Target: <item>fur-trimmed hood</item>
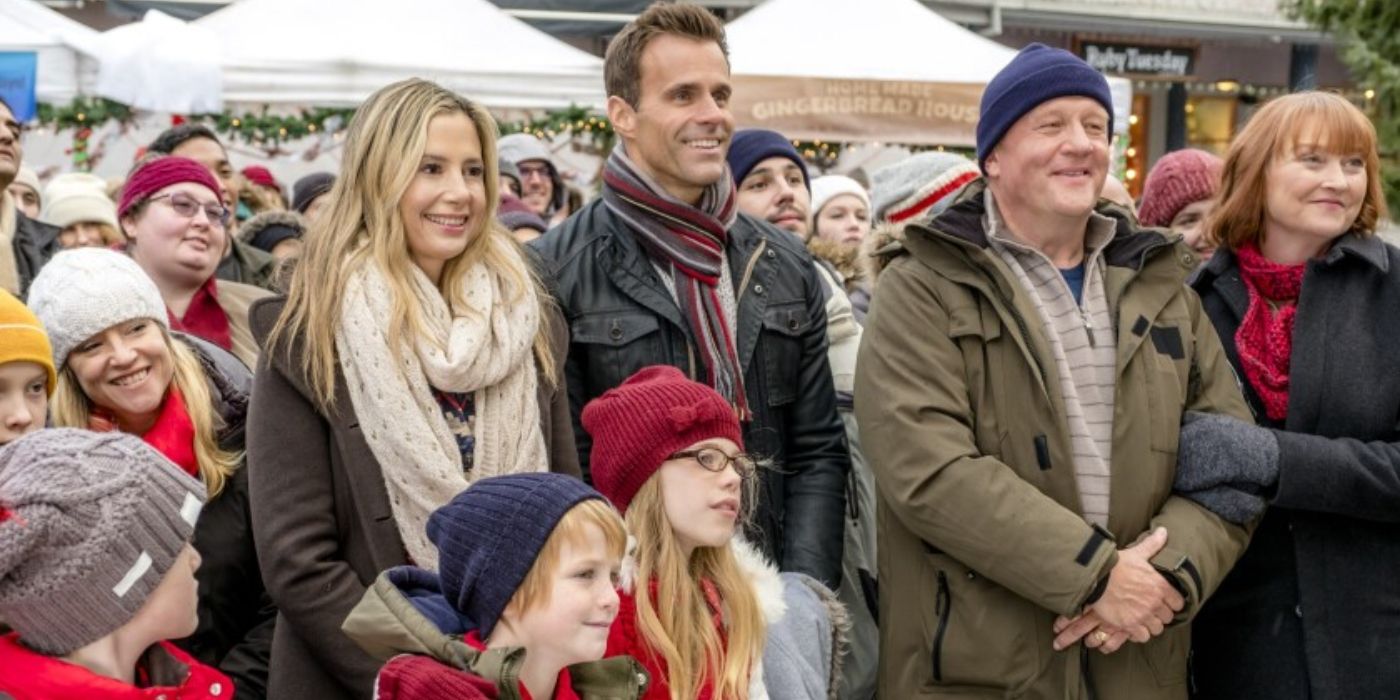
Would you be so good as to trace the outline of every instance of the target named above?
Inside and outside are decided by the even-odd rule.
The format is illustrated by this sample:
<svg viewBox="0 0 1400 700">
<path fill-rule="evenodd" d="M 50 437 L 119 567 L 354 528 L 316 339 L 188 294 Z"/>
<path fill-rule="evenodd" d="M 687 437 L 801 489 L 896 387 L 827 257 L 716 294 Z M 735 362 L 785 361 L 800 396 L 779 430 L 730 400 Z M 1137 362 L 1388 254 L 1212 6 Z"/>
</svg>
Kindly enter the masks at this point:
<svg viewBox="0 0 1400 700">
<path fill-rule="evenodd" d="M 306 229 L 306 220 L 298 213 L 291 211 L 270 210 L 260 213 L 239 224 L 238 231 L 238 239 L 246 243 L 251 243 L 256 236 L 263 231 L 273 226 L 283 226 L 295 229 L 304 234 Z"/>
<path fill-rule="evenodd" d="M 864 245 L 853 247 L 811 236 L 806 242 L 807 248 L 816 258 L 830 264 L 840 275 L 847 294 L 863 284 L 867 275 L 861 264 L 860 258 L 864 253 Z"/>
<path fill-rule="evenodd" d="M 731 547 L 741 571 L 752 584 L 766 628 L 766 642 L 762 657 L 755 665 L 748 694 L 750 700 L 835 700 L 838 696 L 841 660 L 846 650 L 849 622 L 846 611 L 833 592 L 811 577 L 797 573 L 780 573 L 775 565 L 755 547 L 740 537 L 731 540 Z M 620 587 L 624 593 L 634 593 L 636 585 L 636 569 L 630 540 L 629 552 L 623 566 Z"/>
<path fill-rule="evenodd" d="M 905 239 L 904 224 L 887 222 L 876 225 L 862 242 L 859 260 L 864 275 L 869 281 L 872 287 L 888 263 L 901 249 Z"/>
</svg>

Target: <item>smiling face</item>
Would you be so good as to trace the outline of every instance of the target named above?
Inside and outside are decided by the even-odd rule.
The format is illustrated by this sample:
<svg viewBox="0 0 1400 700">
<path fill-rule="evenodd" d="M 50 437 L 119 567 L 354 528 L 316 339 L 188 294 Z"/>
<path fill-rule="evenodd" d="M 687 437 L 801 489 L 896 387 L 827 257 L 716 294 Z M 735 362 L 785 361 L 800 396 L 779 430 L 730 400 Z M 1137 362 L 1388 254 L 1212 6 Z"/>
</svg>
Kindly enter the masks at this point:
<svg viewBox="0 0 1400 700">
<path fill-rule="evenodd" d="M 817 215 L 815 235 L 820 239 L 839 244 L 848 248 L 858 247 L 871 228 L 869 208 L 861 198 L 854 194 L 842 194 L 830 199 Z"/>
<path fill-rule="evenodd" d="M 46 369 L 37 363 L 29 361 L 14 361 L 0 364 L 0 445 L 6 444 L 30 432 L 43 428 L 47 417 L 48 395 L 48 374 Z"/>
<path fill-rule="evenodd" d="M 718 43 L 671 34 L 662 34 L 651 39 L 641 54 L 639 99 L 635 107 L 616 94 L 608 98 L 608 113 L 616 132 L 622 137 L 628 157 L 665 190 L 683 202 L 696 203 L 706 187 L 726 176 L 725 158 L 734 126 L 728 103 L 732 92 L 727 61 Z"/>
<path fill-rule="evenodd" d="M 535 213 L 542 216 L 548 215 L 554 197 L 554 183 L 551 173 L 551 166 L 548 162 L 541 160 L 525 160 L 516 164 L 520 174 L 520 183 L 521 191 L 518 197 Z"/>
<path fill-rule="evenodd" d="M 220 197 L 205 186 L 189 182 L 172 184 L 158 191 L 137 209 L 121 220 L 128 238 L 132 241 L 131 256 L 160 287 L 197 287 L 213 276 L 228 244 L 228 233 L 220 221 L 210 218 L 205 208 L 221 204 Z M 174 202 L 192 200 L 201 206 L 194 209 L 194 217 L 188 217 L 176 211 Z"/>
<path fill-rule="evenodd" d="M 236 172 L 228 159 L 227 154 L 221 144 L 206 138 L 196 137 L 185 141 L 171 151 L 171 155 L 186 157 L 199 162 L 211 171 L 220 183 L 224 191 L 219 194 L 225 204 L 231 207 L 236 206 L 241 191 Z"/>
<path fill-rule="evenodd" d="M 754 217 L 763 219 L 804 239 L 808 236 L 808 214 L 810 206 L 810 194 L 801 168 L 791 160 L 782 156 L 774 156 L 761 161 L 746 175 L 737 188 L 736 203 L 739 210 Z"/>
<path fill-rule="evenodd" d="M 1107 174 L 1109 159 L 1108 113 L 1097 101 L 1086 97 L 1061 97 L 1042 103 L 1016 121 L 985 161 L 988 182 L 998 206 L 1007 219 L 1032 223 L 1038 220 L 1087 219 L 1098 198 Z"/>
<path fill-rule="evenodd" d="M 742 479 L 732 463 L 719 472 L 708 471 L 693 456 L 664 461 L 655 477 L 659 479 L 664 511 L 678 540 L 688 555 L 697 547 L 725 547 L 735 534 L 740 511 Z M 731 457 L 742 452 L 730 439 L 716 438 L 694 443 L 680 452 L 686 452 L 708 447 L 717 449 Z"/>
<path fill-rule="evenodd" d="M 436 285 L 440 280 L 445 263 L 462 254 L 471 240 L 482 233 L 489 223 L 483 215 L 486 208 L 486 175 L 480 140 L 476 129 L 469 116 L 458 111 L 433 117 L 428 124 L 425 150 L 414 176 L 399 202 L 398 211 L 405 229 L 410 257 Z"/>
<path fill-rule="evenodd" d="M 122 431 L 142 434 L 155 422 L 174 374 L 174 360 L 168 341 L 160 326 L 151 319 L 135 319 L 111 326 L 75 346 L 65 363 L 92 405 L 112 413 Z"/>
<path fill-rule="evenodd" d="M 1214 200 L 1207 199 L 1190 203 L 1179 210 L 1173 217 L 1169 225 L 1171 231 L 1182 235 L 1184 242 L 1194 250 L 1204 261 L 1213 256 L 1215 248 L 1206 234 L 1205 223 L 1214 207 Z"/>
<path fill-rule="evenodd" d="M 500 623 L 493 632 L 488 646 L 509 645 L 525 646 L 533 663 L 555 668 L 601 659 L 606 651 L 608 632 L 618 612 L 619 601 L 616 589 L 621 562 L 602 529 L 595 523 L 583 523 L 578 535 L 564 540 L 549 576 L 547 592 L 540 603 L 521 612 L 509 607 L 503 614 Z"/>
<path fill-rule="evenodd" d="M 1309 247 L 1324 248 L 1351 228 L 1356 221 L 1366 195 L 1368 180 L 1365 156 L 1361 153 L 1336 153 L 1329 150 L 1325 139 L 1316 134 L 1301 138 L 1291 149 L 1277 155 L 1266 171 L 1265 242 L 1280 243 L 1287 239 L 1311 243 Z"/>
</svg>

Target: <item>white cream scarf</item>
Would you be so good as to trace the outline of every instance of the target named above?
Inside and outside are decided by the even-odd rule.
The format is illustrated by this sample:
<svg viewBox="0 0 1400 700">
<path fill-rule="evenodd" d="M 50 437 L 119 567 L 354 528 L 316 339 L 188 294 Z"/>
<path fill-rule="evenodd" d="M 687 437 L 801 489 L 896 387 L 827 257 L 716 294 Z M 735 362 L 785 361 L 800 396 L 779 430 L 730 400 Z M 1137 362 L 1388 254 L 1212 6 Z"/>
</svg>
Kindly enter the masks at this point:
<svg viewBox="0 0 1400 700">
<path fill-rule="evenodd" d="M 428 516 L 477 479 L 499 474 L 543 471 L 548 468 L 537 400 L 537 375 L 532 349 L 539 323 L 539 300 L 530 286 L 515 304 L 507 303 L 510 293 L 499 274 L 478 263 L 462 280 L 466 309 L 450 310 L 445 299 L 420 269 L 412 268 L 414 291 L 430 338 L 400 338 L 401 357 L 397 367 L 388 336 L 392 309 L 390 285 L 376 264 L 371 261 L 349 278 L 336 337 L 337 351 L 356 415 L 371 451 L 381 467 L 399 533 L 412 560 L 421 567 L 436 571 L 439 555 L 424 531 Z M 458 444 L 431 390 L 474 394 L 475 405 L 473 470 L 466 474 Z"/>
</svg>

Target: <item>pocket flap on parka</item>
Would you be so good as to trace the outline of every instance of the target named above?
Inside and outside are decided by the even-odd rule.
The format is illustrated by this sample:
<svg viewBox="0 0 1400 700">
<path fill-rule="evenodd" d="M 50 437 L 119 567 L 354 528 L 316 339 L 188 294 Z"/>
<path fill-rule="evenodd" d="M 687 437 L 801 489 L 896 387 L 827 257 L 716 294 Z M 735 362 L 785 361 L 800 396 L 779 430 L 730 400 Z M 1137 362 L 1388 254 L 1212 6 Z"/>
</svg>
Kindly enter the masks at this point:
<svg viewBox="0 0 1400 700">
<path fill-rule="evenodd" d="M 1000 337 L 1001 324 L 995 317 L 985 320 L 978 306 L 958 306 L 949 310 L 949 336 L 954 339 L 969 336 L 981 337 L 985 340 L 991 340 Z"/>
</svg>

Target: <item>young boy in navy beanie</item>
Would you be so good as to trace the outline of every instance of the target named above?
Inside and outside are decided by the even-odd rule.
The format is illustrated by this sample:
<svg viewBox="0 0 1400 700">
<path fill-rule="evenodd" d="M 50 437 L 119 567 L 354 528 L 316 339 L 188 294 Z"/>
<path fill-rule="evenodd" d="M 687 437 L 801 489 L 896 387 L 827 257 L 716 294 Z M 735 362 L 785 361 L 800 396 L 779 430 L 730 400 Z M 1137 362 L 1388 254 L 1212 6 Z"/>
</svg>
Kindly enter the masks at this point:
<svg viewBox="0 0 1400 700">
<path fill-rule="evenodd" d="M 640 697 L 648 681 L 645 671 L 628 656 L 601 661 L 612 621 L 619 610 L 616 583 L 627 537 L 621 518 L 600 494 L 573 477 L 550 473 L 528 473 L 481 479 L 430 516 L 426 533 L 439 552 L 440 569 L 436 573 L 409 565 L 383 572 L 344 623 L 344 631 L 370 654 L 388 661 L 376 680 L 376 699 L 407 700 L 419 698 L 519 698 L 545 700 Z"/>
</svg>

